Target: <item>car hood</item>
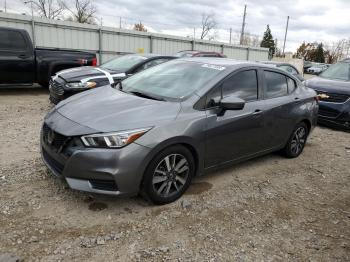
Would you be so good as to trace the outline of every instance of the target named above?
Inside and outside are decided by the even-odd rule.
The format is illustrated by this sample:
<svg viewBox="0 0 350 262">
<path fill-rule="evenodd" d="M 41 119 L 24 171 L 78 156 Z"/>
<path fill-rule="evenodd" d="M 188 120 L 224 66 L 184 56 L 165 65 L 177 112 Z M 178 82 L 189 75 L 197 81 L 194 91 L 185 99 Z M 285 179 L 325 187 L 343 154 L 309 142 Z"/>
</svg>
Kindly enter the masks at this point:
<svg viewBox="0 0 350 262">
<path fill-rule="evenodd" d="M 89 131 L 92 129 L 101 132 L 111 132 L 139 128 L 150 127 L 174 120 L 178 114 L 181 107 L 180 103 L 153 100 L 135 96 L 131 94 L 124 93 L 109 86 L 105 86 L 73 96 L 69 99 L 58 104 L 56 108 L 59 114 L 72 121 L 82 126 L 87 126 Z"/>
<path fill-rule="evenodd" d="M 320 77 L 314 77 L 314 78 L 307 80 L 305 83 L 306 86 L 313 89 L 326 92 L 342 94 L 346 94 L 350 95 L 350 82 L 348 81 L 344 81 L 328 79 Z"/>
<path fill-rule="evenodd" d="M 80 67 L 69 69 L 63 70 L 57 73 L 56 75 L 61 78 L 67 82 L 78 82 L 84 79 L 107 76 L 106 75 L 103 71 L 107 72 L 112 75 L 114 76 L 115 75 L 120 74 L 121 78 L 125 76 L 125 72 L 121 70 L 117 71 L 113 71 L 100 68 L 102 69 L 102 71 L 98 70 L 100 69 L 99 67 L 85 66 L 84 67 Z"/>
</svg>

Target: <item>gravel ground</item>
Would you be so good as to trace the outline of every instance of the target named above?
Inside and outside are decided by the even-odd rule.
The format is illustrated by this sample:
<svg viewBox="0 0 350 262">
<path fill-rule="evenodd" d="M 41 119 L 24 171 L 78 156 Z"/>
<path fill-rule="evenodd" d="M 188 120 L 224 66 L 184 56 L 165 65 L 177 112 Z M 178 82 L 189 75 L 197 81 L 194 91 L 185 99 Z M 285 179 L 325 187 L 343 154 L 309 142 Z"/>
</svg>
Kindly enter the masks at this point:
<svg viewBox="0 0 350 262">
<path fill-rule="evenodd" d="M 10 261 L 19 258 L 29 261 L 255 261 L 350 261 L 350 133 L 317 127 L 312 134 L 302 155 L 296 159 L 286 159 L 276 154 L 272 154 L 196 178 L 186 195 L 176 202 L 165 206 L 153 206 L 138 197 L 132 198 L 119 198 L 88 194 L 71 190 L 65 183 L 50 174 L 41 161 L 39 151 L 39 132 L 43 117 L 50 107 L 47 91 L 38 89 L 0 90 L 0 261 Z"/>
</svg>

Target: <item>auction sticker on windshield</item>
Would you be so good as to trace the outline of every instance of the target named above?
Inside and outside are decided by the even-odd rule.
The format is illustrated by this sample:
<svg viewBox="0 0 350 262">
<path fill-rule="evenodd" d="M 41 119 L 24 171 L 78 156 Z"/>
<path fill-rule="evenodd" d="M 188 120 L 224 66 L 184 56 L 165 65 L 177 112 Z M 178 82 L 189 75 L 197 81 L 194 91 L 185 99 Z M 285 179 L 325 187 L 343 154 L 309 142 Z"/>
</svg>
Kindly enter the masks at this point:
<svg viewBox="0 0 350 262">
<path fill-rule="evenodd" d="M 207 64 L 203 64 L 202 67 L 204 67 L 213 69 L 221 71 L 226 69 L 225 67 L 216 65 Z"/>
</svg>

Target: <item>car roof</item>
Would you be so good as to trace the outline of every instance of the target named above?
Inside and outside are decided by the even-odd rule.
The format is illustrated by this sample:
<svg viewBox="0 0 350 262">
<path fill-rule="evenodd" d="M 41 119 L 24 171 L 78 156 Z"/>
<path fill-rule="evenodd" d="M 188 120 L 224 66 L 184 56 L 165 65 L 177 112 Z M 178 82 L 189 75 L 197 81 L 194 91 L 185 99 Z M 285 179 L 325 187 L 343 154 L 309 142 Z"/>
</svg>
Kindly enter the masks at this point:
<svg viewBox="0 0 350 262">
<path fill-rule="evenodd" d="M 243 65 L 246 66 L 264 66 L 263 64 L 255 62 L 243 60 L 238 60 L 226 58 L 210 57 L 186 57 L 182 58 L 178 58 L 178 60 L 193 62 L 203 63 L 208 64 L 220 66 L 231 67 L 238 67 Z"/>
<path fill-rule="evenodd" d="M 288 65 L 294 67 L 293 65 L 287 62 L 273 61 L 257 61 L 257 62 L 265 64 L 280 65 Z"/>
<path fill-rule="evenodd" d="M 341 61 L 339 62 L 343 62 L 350 63 L 350 58 L 347 58 Z"/>
<path fill-rule="evenodd" d="M 208 51 L 192 50 L 184 50 L 177 52 L 180 53 L 196 53 L 211 54 L 221 54 L 220 52 L 212 51 Z"/>
<path fill-rule="evenodd" d="M 151 53 L 132 53 L 128 54 L 125 55 L 136 55 L 141 56 L 147 58 L 163 57 L 176 58 L 175 56 L 167 55 L 163 55 Z"/>
</svg>

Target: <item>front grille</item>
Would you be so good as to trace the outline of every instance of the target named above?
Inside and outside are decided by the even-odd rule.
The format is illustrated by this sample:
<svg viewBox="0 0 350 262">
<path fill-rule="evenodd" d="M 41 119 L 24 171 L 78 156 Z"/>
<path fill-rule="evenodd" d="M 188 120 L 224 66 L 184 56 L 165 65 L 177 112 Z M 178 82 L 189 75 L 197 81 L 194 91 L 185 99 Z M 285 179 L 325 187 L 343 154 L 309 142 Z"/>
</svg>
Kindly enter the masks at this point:
<svg viewBox="0 0 350 262">
<path fill-rule="evenodd" d="M 42 149 L 42 151 L 43 157 L 46 162 L 57 174 L 61 175 L 63 171 L 64 167 L 64 165 L 63 165 L 50 156 L 45 150 L 46 149 Z"/>
<path fill-rule="evenodd" d="M 56 150 L 58 152 L 60 152 L 67 143 L 69 142 L 70 138 L 70 137 L 65 136 L 56 132 L 50 128 L 47 124 L 44 124 L 42 129 L 43 141 L 52 148 Z"/>
<path fill-rule="evenodd" d="M 319 109 L 318 113 L 320 116 L 332 118 L 336 118 L 339 114 L 337 111 L 333 111 L 321 109 Z"/>
<path fill-rule="evenodd" d="M 92 179 L 94 180 L 89 180 L 89 184 L 90 183 L 92 188 L 95 189 L 99 190 L 112 191 L 118 191 L 118 188 L 115 182 L 116 181 L 108 180 L 98 180 Z"/>
<path fill-rule="evenodd" d="M 325 98 L 321 99 L 321 101 L 337 103 L 343 103 L 347 101 L 350 97 L 350 95 L 342 94 L 333 93 L 325 92 L 317 90 L 314 90 L 318 93 L 316 94 L 324 94 L 328 96 L 329 96 L 329 98 Z"/>
<path fill-rule="evenodd" d="M 64 94 L 64 90 L 63 85 L 55 81 L 51 80 L 50 82 L 51 92 L 52 92 L 58 96 L 62 96 Z"/>
</svg>

